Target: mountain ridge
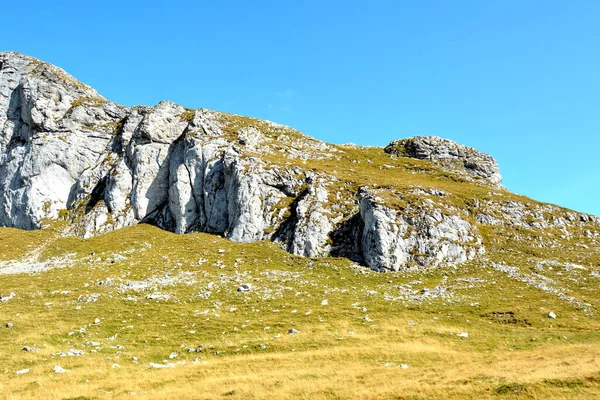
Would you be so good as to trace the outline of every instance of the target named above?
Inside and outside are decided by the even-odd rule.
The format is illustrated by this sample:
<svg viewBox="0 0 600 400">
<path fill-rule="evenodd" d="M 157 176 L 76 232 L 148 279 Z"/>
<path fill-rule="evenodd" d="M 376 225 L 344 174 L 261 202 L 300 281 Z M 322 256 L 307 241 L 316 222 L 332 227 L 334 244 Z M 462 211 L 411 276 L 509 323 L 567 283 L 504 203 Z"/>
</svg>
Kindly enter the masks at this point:
<svg viewBox="0 0 600 400">
<path fill-rule="evenodd" d="M 0 225 L 35 230 L 49 220 L 67 220 L 66 234 L 89 237 L 145 221 L 175 233 L 202 232 L 217 234 L 238 242 L 272 240 L 292 254 L 311 257 L 344 256 L 378 271 L 454 265 L 480 257 L 491 249 L 501 233 L 485 231 L 517 228 L 527 229 L 526 236 L 536 237 L 543 231 L 542 246 L 566 246 L 562 241 L 575 236 L 594 241 L 600 235 L 599 218 L 517 196 L 502 188 L 498 165 L 491 156 L 449 140 L 428 136 L 394 140 L 386 148 L 328 144 L 273 122 L 203 109 L 190 110 L 167 100 L 152 106 L 123 107 L 111 102 L 61 69 L 20 53 L 0 52 Z"/>
</svg>

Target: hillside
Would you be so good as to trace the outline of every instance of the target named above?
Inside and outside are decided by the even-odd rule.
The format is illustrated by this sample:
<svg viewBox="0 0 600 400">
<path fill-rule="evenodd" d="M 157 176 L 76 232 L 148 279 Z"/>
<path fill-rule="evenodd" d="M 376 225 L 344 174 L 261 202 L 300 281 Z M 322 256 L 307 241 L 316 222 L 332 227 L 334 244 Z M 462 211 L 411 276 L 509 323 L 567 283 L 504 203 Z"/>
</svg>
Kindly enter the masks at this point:
<svg viewBox="0 0 600 400">
<path fill-rule="evenodd" d="M 600 219 L 514 194 L 502 187 L 499 167 L 491 156 L 442 138 L 422 137 L 394 140 L 386 148 L 328 144 L 273 122 L 203 109 L 190 110 L 170 102 L 127 108 L 111 102 L 58 68 L 18 53 L 0 53 L 0 240 L 0 394 L 8 398 L 402 398 L 589 398 L 600 393 L 598 300 L 600 277 Z"/>
</svg>

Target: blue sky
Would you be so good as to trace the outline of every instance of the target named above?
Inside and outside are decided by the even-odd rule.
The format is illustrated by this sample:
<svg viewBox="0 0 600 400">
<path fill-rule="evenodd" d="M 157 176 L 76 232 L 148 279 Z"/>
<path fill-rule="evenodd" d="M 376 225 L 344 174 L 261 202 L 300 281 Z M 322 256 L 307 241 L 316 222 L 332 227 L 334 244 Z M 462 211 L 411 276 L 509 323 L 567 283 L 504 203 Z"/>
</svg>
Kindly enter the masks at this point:
<svg viewBox="0 0 600 400">
<path fill-rule="evenodd" d="M 26 53 L 58 65 L 108 98 L 124 105 L 154 104 L 165 98 L 193 108 L 203 107 L 263 118 L 290 125 L 312 136 L 334 143 L 352 142 L 365 145 L 384 145 L 393 139 L 423 134 L 446 137 L 490 153 L 498 160 L 508 189 L 537 199 L 600 215 L 600 162 L 600 3 L 596 1 L 512 0 L 460 1 L 218 1 L 104 1 L 100 2 L 60 1 L 7 2 L 2 5 L 3 21 L 0 25 L 0 49 Z"/>
</svg>

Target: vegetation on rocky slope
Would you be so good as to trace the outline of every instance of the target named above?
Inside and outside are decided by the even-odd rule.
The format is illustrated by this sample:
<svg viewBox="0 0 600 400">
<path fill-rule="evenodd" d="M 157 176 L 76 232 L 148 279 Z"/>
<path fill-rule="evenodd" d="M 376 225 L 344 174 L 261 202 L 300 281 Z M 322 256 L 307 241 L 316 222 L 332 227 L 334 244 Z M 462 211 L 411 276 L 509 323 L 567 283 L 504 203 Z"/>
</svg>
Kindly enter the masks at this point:
<svg viewBox="0 0 600 400">
<path fill-rule="evenodd" d="M 585 266 L 525 257 L 504 258 L 507 270 L 492 259 L 432 270 L 382 274 L 371 271 L 340 258 L 308 259 L 287 254 L 270 242 L 239 244 L 209 234 L 176 235 L 144 224 L 89 239 L 59 236 L 64 227 L 56 225 L 43 231 L 0 230 L 0 285 L 4 302 L 0 302 L 0 363 L 4 372 L 0 377 L 0 391 L 10 398 L 229 398 L 505 398 L 589 398 L 600 390 L 598 339 L 598 263 L 588 258 Z M 68 370 L 64 373 L 52 372 L 55 365 Z"/>
</svg>

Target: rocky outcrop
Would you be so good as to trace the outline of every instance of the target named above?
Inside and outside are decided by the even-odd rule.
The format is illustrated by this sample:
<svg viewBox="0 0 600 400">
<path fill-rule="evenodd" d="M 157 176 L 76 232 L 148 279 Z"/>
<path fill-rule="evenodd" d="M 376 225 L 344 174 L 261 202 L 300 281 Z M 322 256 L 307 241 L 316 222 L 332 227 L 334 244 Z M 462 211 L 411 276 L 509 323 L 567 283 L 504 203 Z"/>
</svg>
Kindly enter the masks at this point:
<svg viewBox="0 0 600 400">
<path fill-rule="evenodd" d="M 78 82 L 58 68 L 23 55 L 12 53 L 1 53 L 0 61 L 0 225 L 31 229 L 39 227 L 42 218 L 57 218 L 60 210 L 66 208 L 69 193 L 86 168 L 96 164 L 103 155 L 113 135 L 111 125 L 125 115 L 122 109 L 100 97 L 94 90 Z"/>
<path fill-rule="evenodd" d="M 361 248 L 366 264 L 374 268 L 397 271 L 408 266 L 426 267 L 461 263 L 485 252 L 481 236 L 477 233 L 477 228 L 457 215 L 446 215 L 438 208 L 425 205 L 401 212 L 392 209 L 383 204 L 382 200 L 363 188 L 360 192 L 360 213 L 364 226 L 362 233 Z"/>
<path fill-rule="evenodd" d="M 474 205 L 434 187 L 400 189 L 341 181 L 336 174 L 339 147 L 332 146 L 275 123 L 201 109 L 191 110 L 165 100 L 153 107 L 138 106 L 127 108 L 110 102 L 57 68 L 21 54 L 0 52 L 0 226 L 34 229 L 42 227 L 47 219 L 68 219 L 66 234 L 88 237 L 145 221 L 176 233 L 203 232 L 221 235 L 238 242 L 272 240 L 291 253 L 308 257 L 345 256 L 379 271 L 455 265 L 475 258 L 486 251 L 477 225 L 530 224 L 543 221 L 519 203 L 482 202 Z M 432 162 L 431 167 L 466 177 L 479 187 L 501 189 L 499 169 L 493 158 L 474 149 L 432 136 L 393 141 L 384 151 L 393 157 L 411 157 Z M 567 218 L 558 217 L 547 226 L 568 224 Z M 600 230 L 585 226 L 592 236 Z M 326 163 L 310 165 L 311 160 Z"/>
<path fill-rule="evenodd" d="M 418 136 L 412 138 L 396 140 L 391 142 L 385 149 L 386 153 L 393 154 L 397 156 L 403 156 L 432 161 L 445 167 L 456 169 L 464 173 L 467 178 L 482 178 L 494 185 L 499 185 L 502 179 L 497 162 L 489 155 L 470 147 L 458 144 L 453 141 L 433 136 Z"/>
</svg>

